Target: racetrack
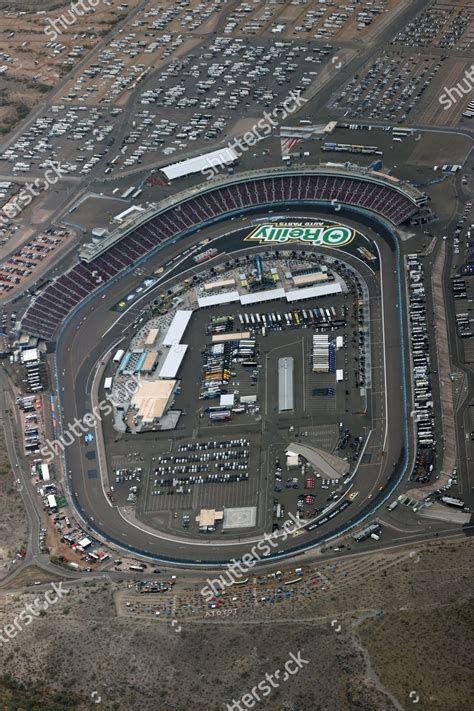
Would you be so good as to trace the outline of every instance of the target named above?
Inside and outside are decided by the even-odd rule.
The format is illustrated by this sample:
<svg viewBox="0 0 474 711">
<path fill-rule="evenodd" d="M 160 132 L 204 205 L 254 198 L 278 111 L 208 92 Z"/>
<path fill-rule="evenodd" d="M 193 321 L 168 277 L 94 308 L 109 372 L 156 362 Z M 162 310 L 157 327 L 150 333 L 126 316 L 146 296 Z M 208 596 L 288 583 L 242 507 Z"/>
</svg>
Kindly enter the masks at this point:
<svg viewBox="0 0 474 711">
<path fill-rule="evenodd" d="M 381 491 L 392 477 L 395 464 L 401 462 L 401 474 L 409 457 L 406 426 L 405 384 L 401 365 L 402 335 L 404 328 L 404 306 L 392 297 L 398 292 L 398 255 L 387 230 L 366 227 L 363 231 L 375 241 L 380 251 L 382 267 L 381 284 L 365 265 L 365 272 L 374 308 L 377 308 L 378 289 L 382 287 L 383 305 L 379 298 L 380 318 L 373 317 L 372 321 L 391 325 L 385 331 L 373 334 L 374 386 L 371 391 L 374 431 L 367 446 L 371 450 L 373 464 L 362 465 L 357 480 L 358 498 L 331 520 L 294 540 L 290 537 L 274 554 L 280 556 L 296 552 L 317 544 L 335 534 L 335 529 L 350 528 L 381 504 L 376 497 L 388 497 L 387 490 Z M 249 551 L 253 539 L 222 541 L 201 536 L 197 541 L 187 541 L 150 529 L 137 521 L 133 524 L 125 520 L 117 508 L 112 506 L 104 493 L 100 480 L 88 478 L 87 471 L 91 464 L 86 460 L 82 439 L 77 439 L 65 452 L 69 488 L 74 504 L 90 527 L 107 539 L 124 548 L 155 559 L 187 565 L 220 565 Z M 77 311 L 61 330 L 57 343 L 56 360 L 63 426 L 91 410 L 91 393 L 93 374 L 97 363 L 123 337 L 123 333 L 137 317 L 137 303 L 117 321 L 118 314 L 110 309 L 142 279 L 131 272 L 112 284 Z M 219 248 L 228 254 L 247 245 L 234 235 L 221 237 L 226 224 L 206 229 L 206 237 L 219 239 Z M 183 251 L 183 242 L 165 248 L 150 261 L 155 269 Z M 360 222 L 373 223 L 373 219 L 363 218 L 354 223 L 353 214 L 342 210 L 334 213 L 347 224 L 360 227 Z M 357 269 L 362 273 L 363 263 L 346 253 L 344 259 L 357 265 Z M 188 237 L 186 247 L 203 239 L 203 234 Z M 389 415 L 386 430 L 384 416 L 386 398 L 389 403 Z M 387 380 L 386 390 L 382 342 L 384 338 Z M 188 259 L 177 268 L 183 270 L 190 266 Z M 397 479 L 401 476 L 397 467 Z"/>
</svg>

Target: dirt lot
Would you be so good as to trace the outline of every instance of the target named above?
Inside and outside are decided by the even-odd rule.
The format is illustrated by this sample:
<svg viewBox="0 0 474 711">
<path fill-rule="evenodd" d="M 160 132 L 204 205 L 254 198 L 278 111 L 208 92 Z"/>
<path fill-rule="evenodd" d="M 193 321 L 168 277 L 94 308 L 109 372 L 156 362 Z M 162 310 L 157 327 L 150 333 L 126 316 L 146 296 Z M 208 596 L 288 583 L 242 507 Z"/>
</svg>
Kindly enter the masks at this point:
<svg viewBox="0 0 474 711">
<path fill-rule="evenodd" d="M 167 595 L 141 595 L 145 609 L 154 613 L 135 615 L 114 602 L 136 594 L 124 583 L 70 583 L 67 596 L 34 619 L 32 624 L 0 648 L 0 661 L 4 673 L 32 685 L 44 678 L 53 693 L 62 691 L 83 701 L 77 708 L 93 708 L 99 696 L 102 709 L 184 710 L 202 708 L 217 710 L 238 700 L 271 673 L 274 686 L 259 707 L 271 710 L 330 711 L 360 708 L 369 711 L 411 708 L 468 711 L 472 688 L 468 673 L 469 650 L 465 634 L 472 624 L 472 574 L 469 567 L 473 544 L 461 539 L 455 542 L 442 542 L 408 551 L 357 557 L 318 565 L 290 600 L 277 605 L 247 605 L 249 591 L 240 593 L 236 603 L 228 594 L 222 609 L 235 607 L 235 614 L 218 617 L 204 606 L 194 615 L 175 609 L 173 617 L 154 616 L 155 605 L 167 603 Z M 43 588 L 0 598 L 0 628 L 15 618 L 34 597 L 44 598 Z M 284 680 L 283 667 L 292 654 L 306 661 L 298 673 Z M 180 598 L 194 599 L 199 589 L 185 591 L 184 580 L 178 584 Z M 281 683 L 277 684 L 275 670 L 282 670 Z"/>
<path fill-rule="evenodd" d="M 9 563 L 13 555 L 25 545 L 27 537 L 27 529 L 25 516 L 19 493 L 14 484 L 13 477 L 4 446 L 4 439 L 3 430 L 0 428 L 0 577 L 4 574 L 4 569 Z"/>
</svg>

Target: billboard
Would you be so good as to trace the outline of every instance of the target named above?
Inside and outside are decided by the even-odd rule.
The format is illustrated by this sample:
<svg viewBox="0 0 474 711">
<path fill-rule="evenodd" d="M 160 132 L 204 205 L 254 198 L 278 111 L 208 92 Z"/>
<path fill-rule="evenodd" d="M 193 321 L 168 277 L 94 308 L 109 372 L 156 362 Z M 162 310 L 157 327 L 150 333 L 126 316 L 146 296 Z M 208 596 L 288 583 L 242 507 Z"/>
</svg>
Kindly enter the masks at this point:
<svg viewBox="0 0 474 711">
<path fill-rule="evenodd" d="M 347 226 L 339 225 L 302 225 L 289 223 L 291 224 L 260 224 L 244 239 L 247 241 L 256 241 L 262 244 L 280 244 L 296 242 L 300 242 L 308 245 L 327 247 L 340 247 L 348 244 L 355 238 L 355 231 Z"/>
</svg>

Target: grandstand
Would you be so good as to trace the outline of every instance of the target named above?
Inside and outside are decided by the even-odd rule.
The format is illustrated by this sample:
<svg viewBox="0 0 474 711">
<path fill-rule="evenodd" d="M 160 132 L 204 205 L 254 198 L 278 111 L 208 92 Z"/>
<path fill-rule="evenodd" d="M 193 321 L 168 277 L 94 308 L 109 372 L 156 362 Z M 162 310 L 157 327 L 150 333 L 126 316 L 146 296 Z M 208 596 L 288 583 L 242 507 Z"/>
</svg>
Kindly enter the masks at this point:
<svg viewBox="0 0 474 711">
<path fill-rule="evenodd" d="M 202 186 L 167 200 L 141 215 L 138 223 L 124 231 L 116 231 L 99 243 L 85 245 L 80 252 L 81 261 L 46 287 L 27 310 L 21 324 L 22 331 L 50 341 L 58 326 L 78 304 L 99 286 L 104 284 L 167 241 L 195 230 L 203 224 L 223 220 L 227 214 L 239 213 L 243 210 L 292 202 L 303 205 L 322 202 L 342 204 L 369 211 L 382 217 L 396 226 L 402 224 L 415 214 L 429 198 L 412 187 L 395 179 L 388 180 L 372 173 L 347 169 L 320 168 L 310 170 L 275 170 L 264 176 L 246 174 L 219 182 L 203 190 Z"/>
</svg>

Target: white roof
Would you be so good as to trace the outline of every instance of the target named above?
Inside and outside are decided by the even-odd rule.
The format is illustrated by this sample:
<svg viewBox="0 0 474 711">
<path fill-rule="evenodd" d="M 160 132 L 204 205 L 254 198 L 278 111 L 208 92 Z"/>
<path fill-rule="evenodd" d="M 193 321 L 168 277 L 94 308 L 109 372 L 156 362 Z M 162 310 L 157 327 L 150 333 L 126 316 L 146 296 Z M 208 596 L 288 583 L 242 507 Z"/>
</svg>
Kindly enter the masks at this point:
<svg viewBox="0 0 474 711">
<path fill-rule="evenodd" d="M 144 212 L 145 211 L 143 207 L 139 206 L 131 206 L 124 211 L 114 217 L 114 221 L 121 222 L 128 216 L 135 212 L 140 213 Z"/>
<path fill-rule="evenodd" d="M 339 382 L 343 381 L 344 376 L 343 371 L 343 369 L 337 369 L 336 372 L 336 381 Z"/>
<path fill-rule="evenodd" d="M 231 407 L 235 406 L 234 405 L 234 394 L 224 394 L 220 396 L 220 406 Z"/>
<path fill-rule="evenodd" d="M 21 355 L 21 356 L 23 363 L 36 361 L 39 357 L 39 353 L 37 348 L 32 348 L 30 349 L 24 350 Z"/>
<path fill-rule="evenodd" d="M 81 539 L 80 539 L 78 543 L 82 548 L 86 548 L 87 546 L 91 545 L 92 541 L 89 538 L 85 537 Z"/>
<path fill-rule="evenodd" d="M 286 292 L 286 298 L 288 302 L 296 301 L 301 299 L 314 298 L 332 294 L 337 294 L 342 292 L 341 285 L 335 281 L 331 283 L 312 287 L 298 289 Z"/>
<path fill-rule="evenodd" d="M 159 378 L 171 379 L 175 378 L 188 347 L 186 344 L 173 344 L 170 348 L 167 356 L 159 374 Z"/>
<path fill-rule="evenodd" d="M 193 312 L 189 310 L 177 310 L 163 341 L 163 345 L 168 346 L 179 343 L 191 318 Z"/>
<path fill-rule="evenodd" d="M 47 496 L 48 504 L 48 505 L 50 508 L 54 508 L 57 506 L 56 499 L 54 495 L 51 494 Z"/>
<path fill-rule="evenodd" d="M 41 467 L 41 472 L 43 481 L 49 481 L 50 479 L 49 469 L 48 464 L 42 462 Z"/>
<path fill-rule="evenodd" d="M 168 180 L 172 180 L 189 175 L 201 172 L 205 169 L 210 169 L 234 162 L 239 156 L 228 146 L 184 161 L 171 164 L 161 169 Z"/>
<path fill-rule="evenodd" d="M 240 300 L 242 305 L 246 305 L 258 303 L 271 300 L 280 299 L 285 297 L 285 291 L 282 287 L 270 290 L 262 291 L 253 294 L 241 295 Z"/>
<path fill-rule="evenodd" d="M 245 396 L 240 396 L 240 402 L 243 403 L 247 403 L 256 402 L 257 398 L 257 396 L 255 395 L 247 395 Z"/>
<path fill-rule="evenodd" d="M 112 385 L 112 377 L 106 377 L 104 383 L 104 389 L 111 389 Z"/>
<path fill-rule="evenodd" d="M 237 301 L 239 301 L 240 297 L 238 291 L 234 290 L 236 291 L 224 292 L 213 296 L 199 297 L 198 302 L 199 308 L 201 308 L 220 305 Z"/>
</svg>

